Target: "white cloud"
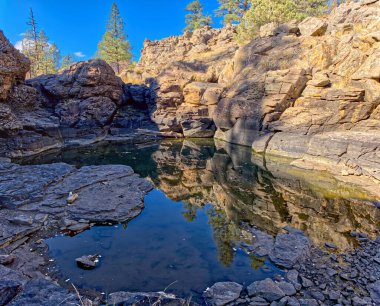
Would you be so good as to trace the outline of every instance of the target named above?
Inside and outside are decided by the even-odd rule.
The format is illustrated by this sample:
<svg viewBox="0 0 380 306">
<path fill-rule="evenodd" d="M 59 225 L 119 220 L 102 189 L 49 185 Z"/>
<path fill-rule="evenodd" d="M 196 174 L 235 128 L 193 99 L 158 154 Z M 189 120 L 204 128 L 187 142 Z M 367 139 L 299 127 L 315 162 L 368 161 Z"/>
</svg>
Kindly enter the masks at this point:
<svg viewBox="0 0 380 306">
<path fill-rule="evenodd" d="M 74 55 L 77 57 L 82 58 L 86 56 L 85 53 L 84 55 L 82 51 L 76 51 L 78 52 L 74 52 Z"/>
<path fill-rule="evenodd" d="M 23 40 L 19 40 L 21 41 L 17 41 L 14 45 L 15 48 L 20 51 L 22 50 Z"/>
<path fill-rule="evenodd" d="M 20 33 L 19 36 L 25 36 L 25 33 Z"/>
</svg>

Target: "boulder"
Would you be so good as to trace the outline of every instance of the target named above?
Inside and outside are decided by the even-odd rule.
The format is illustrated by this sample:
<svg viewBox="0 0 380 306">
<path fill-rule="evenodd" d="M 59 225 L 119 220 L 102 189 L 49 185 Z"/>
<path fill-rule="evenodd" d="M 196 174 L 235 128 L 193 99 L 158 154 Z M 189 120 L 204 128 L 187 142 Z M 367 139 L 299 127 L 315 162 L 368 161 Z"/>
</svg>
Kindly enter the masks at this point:
<svg viewBox="0 0 380 306">
<path fill-rule="evenodd" d="M 292 231 L 285 234 L 281 234 L 277 235 L 275 240 L 274 247 L 269 255 L 269 259 L 277 265 L 289 269 L 293 267 L 297 263 L 308 256 L 310 249 L 311 244 L 309 240 L 303 233 L 299 232 Z"/>
<path fill-rule="evenodd" d="M 268 278 L 267 279 L 260 281 L 258 281 L 254 282 L 247 287 L 248 295 L 251 296 L 255 296 L 263 298 L 269 302 L 271 302 L 279 300 L 285 296 L 285 294 L 274 281 Z"/>
<path fill-rule="evenodd" d="M 206 290 L 203 294 L 203 296 L 207 301 L 210 305 L 219 306 L 225 305 L 238 299 L 244 286 L 233 282 L 218 282 L 211 287 Z"/>
</svg>

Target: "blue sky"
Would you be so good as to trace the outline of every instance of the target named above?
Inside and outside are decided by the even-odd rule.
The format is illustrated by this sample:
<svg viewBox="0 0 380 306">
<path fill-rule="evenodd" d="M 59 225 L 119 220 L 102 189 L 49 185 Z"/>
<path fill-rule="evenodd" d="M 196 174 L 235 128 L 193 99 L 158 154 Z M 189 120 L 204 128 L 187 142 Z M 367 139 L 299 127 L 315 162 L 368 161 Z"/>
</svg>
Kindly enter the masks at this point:
<svg viewBox="0 0 380 306">
<path fill-rule="evenodd" d="M 81 60 L 90 58 L 95 54 L 98 43 L 104 32 L 111 5 L 114 0 L 0 0 L 0 27 L 11 42 L 15 44 L 22 39 L 21 35 L 27 28 L 26 24 L 30 7 L 32 7 L 39 27 L 44 29 L 51 41 L 57 44 L 62 54 L 75 53 L 85 55 L 77 58 Z M 159 39 L 172 35 L 180 35 L 185 26 L 184 19 L 185 14 L 184 9 L 191 0 L 115 0 L 118 6 L 126 24 L 126 31 L 133 48 L 134 58 L 137 60 L 145 38 L 152 40 Z M 202 0 L 206 12 L 211 14 L 218 6 L 218 0 Z M 220 27 L 220 22 L 216 19 L 214 26 Z"/>
</svg>

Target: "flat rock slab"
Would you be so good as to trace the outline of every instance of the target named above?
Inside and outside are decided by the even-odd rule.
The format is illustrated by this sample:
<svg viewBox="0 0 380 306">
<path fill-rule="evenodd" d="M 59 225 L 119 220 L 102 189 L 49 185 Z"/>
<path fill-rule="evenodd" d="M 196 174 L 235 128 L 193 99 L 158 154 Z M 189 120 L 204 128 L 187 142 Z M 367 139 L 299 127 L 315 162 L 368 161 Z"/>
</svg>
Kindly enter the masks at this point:
<svg viewBox="0 0 380 306">
<path fill-rule="evenodd" d="M 0 238 L 12 237 L 34 229 L 43 222 L 68 217 L 74 220 L 85 220 L 95 222 L 125 222 L 139 214 L 143 208 L 143 199 L 147 192 L 152 189 L 152 184 L 134 173 L 131 167 L 122 165 L 89 166 L 78 169 L 62 163 L 37 166 L 22 166 L 3 162 L 0 166 L 0 189 L 2 209 L 0 215 L 9 222 L 4 222 L 1 226 Z M 78 199 L 70 205 L 65 201 L 70 192 L 78 193 Z M 16 182 L 16 186 L 12 184 L 9 182 Z"/>
<path fill-rule="evenodd" d="M 240 295 L 243 288 L 243 286 L 237 283 L 233 282 L 219 282 L 214 284 L 211 288 L 209 288 L 205 291 L 203 295 L 204 297 L 210 305 L 219 306 L 225 305 L 239 298 Z"/>
</svg>

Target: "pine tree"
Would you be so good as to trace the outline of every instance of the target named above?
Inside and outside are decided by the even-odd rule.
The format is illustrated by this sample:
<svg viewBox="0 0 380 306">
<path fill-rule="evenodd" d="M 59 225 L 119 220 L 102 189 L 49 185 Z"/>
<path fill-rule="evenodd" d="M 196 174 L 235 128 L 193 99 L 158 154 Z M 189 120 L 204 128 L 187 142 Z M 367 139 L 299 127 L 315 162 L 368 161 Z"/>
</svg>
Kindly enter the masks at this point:
<svg viewBox="0 0 380 306">
<path fill-rule="evenodd" d="M 309 16 L 317 16 L 323 14 L 327 9 L 327 1 L 323 0 L 251 0 L 251 5 L 244 15 L 237 31 L 238 32 L 237 37 L 238 41 L 242 42 L 255 36 L 260 26 L 271 22 L 284 23 L 293 20 L 300 21 Z"/>
<path fill-rule="evenodd" d="M 74 56 L 71 54 L 69 54 L 62 57 L 62 59 L 60 69 L 68 69 L 71 65 L 75 63 Z"/>
<path fill-rule="evenodd" d="M 46 53 L 46 63 L 45 70 L 46 68 L 46 73 L 56 73 L 58 72 L 60 57 L 59 49 L 55 43 L 54 43 L 50 45 L 49 46 Z"/>
<path fill-rule="evenodd" d="M 37 72 L 39 69 L 39 60 L 38 56 L 39 52 L 38 33 L 37 25 L 32 8 L 30 8 L 27 24 L 30 28 L 26 32 L 23 40 L 22 41 L 22 48 L 21 52 L 29 58 L 31 62 L 30 77 L 34 77 L 38 75 Z"/>
<path fill-rule="evenodd" d="M 37 25 L 32 8 L 31 7 L 29 14 L 29 18 L 27 24 L 30 28 L 26 32 L 26 33 L 22 42 L 21 52 L 29 58 L 31 62 L 31 67 L 28 76 L 32 78 L 42 74 L 53 73 L 57 72 L 59 57 L 59 52 L 56 44 L 50 44 L 48 38 L 46 34 L 43 30 L 38 31 Z"/>
<path fill-rule="evenodd" d="M 112 3 L 111 12 L 109 19 L 107 23 L 106 31 L 98 45 L 97 57 L 103 59 L 116 69 L 115 70 L 119 75 L 121 64 L 126 62 L 130 63 L 132 59 L 131 48 L 130 44 L 127 40 L 127 36 L 124 29 L 124 22 L 121 16 L 118 8 L 116 3 Z"/>
<path fill-rule="evenodd" d="M 194 31 L 195 30 L 211 24 L 212 20 L 210 15 L 204 15 L 203 10 L 203 4 L 198 0 L 196 0 L 190 3 L 189 3 L 185 9 L 188 13 L 185 17 L 186 19 L 185 21 L 187 25 L 185 29 L 184 30 Z"/>
<path fill-rule="evenodd" d="M 218 0 L 220 5 L 220 6 L 215 12 L 216 16 L 224 17 L 223 18 L 223 24 L 227 24 L 236 23 L 240 22 L 244 14 L 248 9 L 250 4 L 248 0 Z"/>
</svg>

